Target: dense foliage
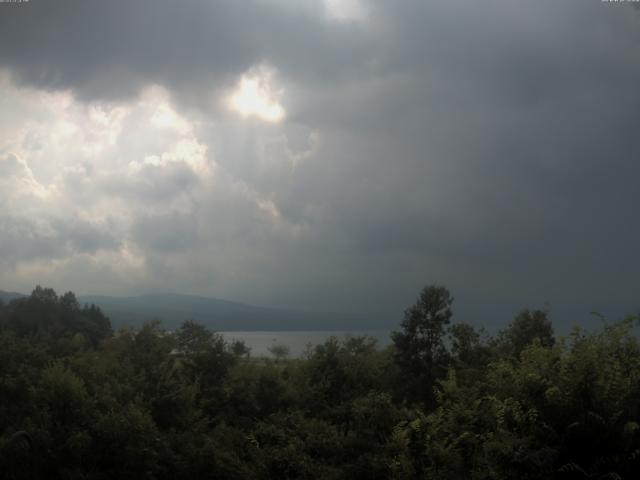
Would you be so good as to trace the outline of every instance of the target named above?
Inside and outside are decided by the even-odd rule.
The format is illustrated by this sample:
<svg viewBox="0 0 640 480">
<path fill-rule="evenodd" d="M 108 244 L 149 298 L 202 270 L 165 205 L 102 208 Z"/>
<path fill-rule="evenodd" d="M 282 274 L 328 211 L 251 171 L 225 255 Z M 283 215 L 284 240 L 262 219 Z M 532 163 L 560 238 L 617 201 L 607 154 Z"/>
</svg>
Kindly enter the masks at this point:
<svg viewBox="0 0 640 480">
<path fill-rule="evenodd" d="M 640 467 L 640 347 L 631 317 L 591 333 L 576 329 L 566 338 L 556 338 L 545 311 L 522 311 L 506 329 L 493 338 L 467 324 L 452 323 L 452 297 L 444 287 L 426 287 L 414 305 L 408 309 L 390 348 L 378 349 L 373 338 L 332 338 L 308 350 L 304 358 L 289 358 L 285 345 L 273 350 L 274 359 L 252 358 L 243 343 L 230 343 L 197 323 L 187 321 L 176 332 L 165 332 L 157 322 L 113 333 L 108 320 L 96 306 L 81 307 L 71 292 L 58 297 L 51 289 L 36 288 L 30 297 L 0 306 L 0 478 L 107 479 L 205 479 L 515 479 L 636 478 Z"/>
</svg>

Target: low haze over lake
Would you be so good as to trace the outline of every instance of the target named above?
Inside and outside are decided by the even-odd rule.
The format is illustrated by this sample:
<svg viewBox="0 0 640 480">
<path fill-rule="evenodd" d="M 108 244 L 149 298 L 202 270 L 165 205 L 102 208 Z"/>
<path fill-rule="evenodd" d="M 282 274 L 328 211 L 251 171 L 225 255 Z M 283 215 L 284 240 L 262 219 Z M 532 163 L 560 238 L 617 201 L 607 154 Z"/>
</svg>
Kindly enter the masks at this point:
<svg viewBox="0 0 640 480">
<path fill-rule="evenodd" d="M 271 357 L 269 349 L 275 345 L 281 345 L 289 347 L 291 357 L 299 357 L 304 353 L 308 345 L 315 346 L 321 344 L 330 337 L 334 336 L 340 339 L 350 336 L 367 336 L 376 339 L 380 348 L 385 347 L 391 343 L 390 335 L 390 331 L 361 331 L 357 332 L 333 331 L 276 331 L 272 332 L 264 331 L 250 331 L 228 332 L 218 332 L 223 335 L 228 341 L 237 340 L 242 340 L 251 350 L 251 356 L 258 357 L 262 356 Z"/>
</svg>

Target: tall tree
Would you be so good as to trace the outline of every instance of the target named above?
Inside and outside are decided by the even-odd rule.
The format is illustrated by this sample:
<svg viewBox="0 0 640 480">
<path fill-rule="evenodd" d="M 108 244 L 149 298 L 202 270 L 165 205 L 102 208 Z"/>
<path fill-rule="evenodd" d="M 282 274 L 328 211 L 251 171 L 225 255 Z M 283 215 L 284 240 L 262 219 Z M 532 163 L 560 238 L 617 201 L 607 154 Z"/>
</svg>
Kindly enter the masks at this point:
<svg viewBox="0 0 640 480">
<path fill-rule="evenodd" d="M 500 333 L 499 340 L 505 353 L 509 353 L 516 357 L 528 346 L 532 344 L 535 340 L 539 341 L 542 346 L 549 347 L 555 344 L 554 329 L 546 311 L 538 310 L 531 311 L 525 309 L 518 314 L 511 323 L 506 330 Z"/>
<path fill-rule="evenodd" d="M 404 374 L 403 382 L 405 386 L 407 399 L 424 403 L 429 406 L 433 404 L 434 397 L 433 388 L 437 379 L 442 378 L 446 372 L 448 356 L 444 341 L 445 332 L 452 316 L 451 306 L 454 300 L 448 289 L 442 286 L 434 285 L 425 287 L 420 294 L 415 304 L 405 311 L 404 319 L 401 323 L 402 331 L 392 333 L 391 337 L 395 345 L 395 360 Z"/>
</svg>

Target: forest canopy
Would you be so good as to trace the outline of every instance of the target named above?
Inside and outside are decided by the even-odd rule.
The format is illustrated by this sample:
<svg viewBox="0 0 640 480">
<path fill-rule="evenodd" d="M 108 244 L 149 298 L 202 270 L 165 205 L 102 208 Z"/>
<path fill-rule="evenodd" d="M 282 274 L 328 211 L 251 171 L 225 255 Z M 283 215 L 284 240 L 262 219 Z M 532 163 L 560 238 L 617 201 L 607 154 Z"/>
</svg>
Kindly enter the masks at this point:
<svg viewBox="0 0 640 480">
<path fill-rule="evenodd" d="M 81 305 L 71 291 L 60 296 L 51 289 L 37 287 L 30 296 L 0 305 L 0 478 L 104 479 L 109 478 L 185 479 L 200 478 L 225 479 L 530 479 L 635 478 L 640 467 L 640 349 L 634 316 L 608 323 L 591 332 L 576 327 L 567 337 L 556 337 L 548 311 L 522 310 L 505 329 L 492 336 L 472 325 L 455 322 L 453 296 L 444 286 L 425 286 L 414 305 L 407 309 L 389 347 L 379 348 L 372 337 L 333 337 L 308 349 L 303 358 L 292 358 L 285 344 L 273 349 L 271 358 L 254 358 L 243 342 L 233 342 L 188 319 L 175 331 L 166 331 L 159 322 L 113 331 L 109 320 L 97 306 Z"/>
</svg>

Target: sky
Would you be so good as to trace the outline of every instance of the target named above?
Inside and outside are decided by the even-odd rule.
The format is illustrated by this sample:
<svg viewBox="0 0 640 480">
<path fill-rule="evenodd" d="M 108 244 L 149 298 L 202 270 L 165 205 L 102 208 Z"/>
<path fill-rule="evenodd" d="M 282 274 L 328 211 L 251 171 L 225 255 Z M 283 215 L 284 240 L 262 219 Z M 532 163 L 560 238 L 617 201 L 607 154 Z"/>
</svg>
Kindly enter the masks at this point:
<svg viewBox="0 0 640 480">
<path fill-rule="evenodd" d="M 451 290 L 464 317 L 512 315 L 521 307 L 632 312 L 640 310 L 640 133 L 640 11 L 630 2 L 560 1 L 216 0 L 32 0 L 20 3 L 0 3 L 0 289 L 28 292 L 37 284 L 82 294 L 129 295 L 156 292 L 190 293 L 268 306 L 334 311 L 355 311 L 400 318 L 424 285 L 443 284 Z"/>
</svg>

